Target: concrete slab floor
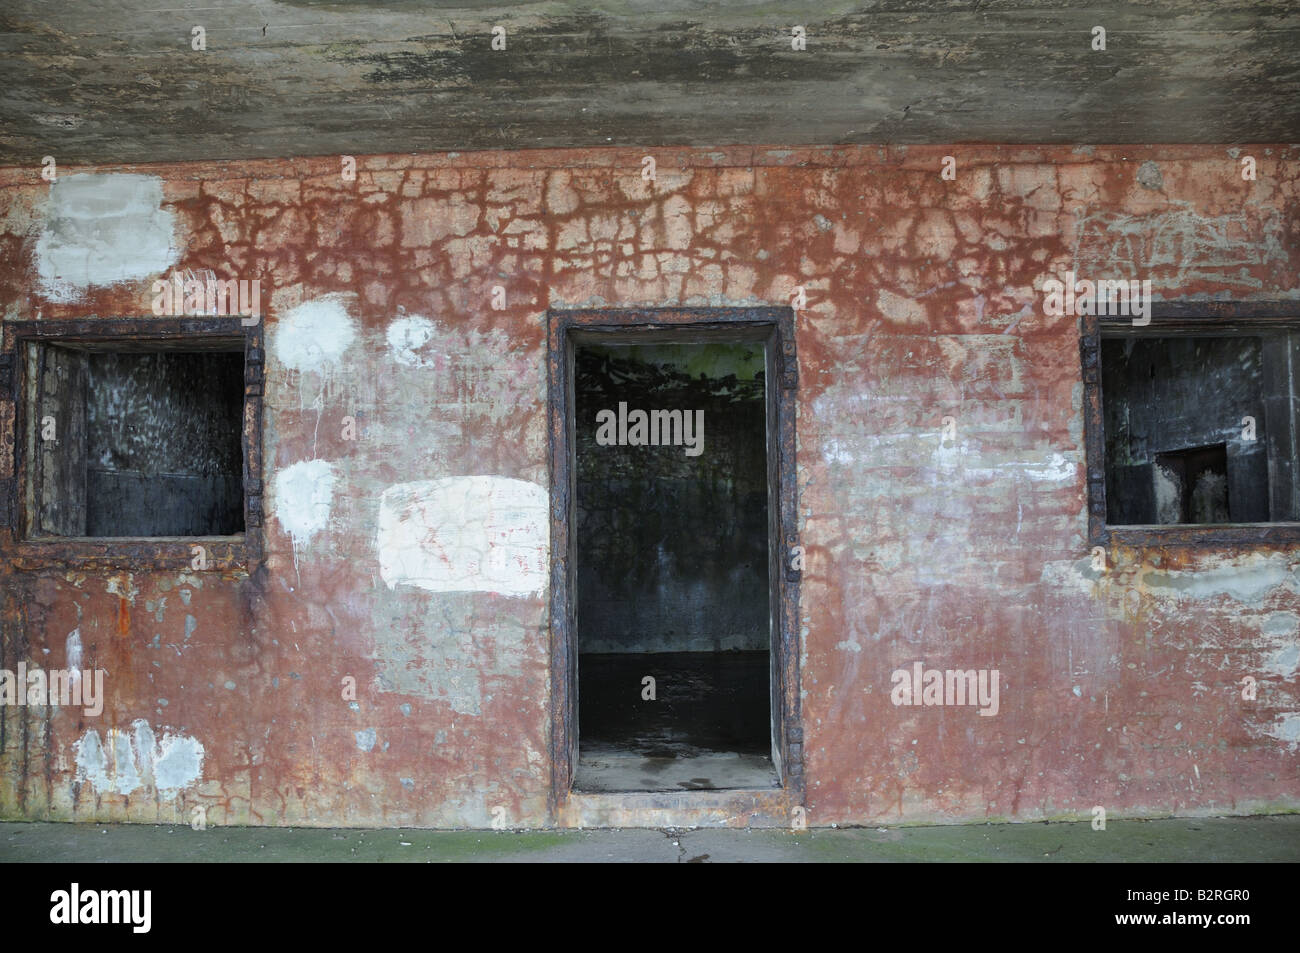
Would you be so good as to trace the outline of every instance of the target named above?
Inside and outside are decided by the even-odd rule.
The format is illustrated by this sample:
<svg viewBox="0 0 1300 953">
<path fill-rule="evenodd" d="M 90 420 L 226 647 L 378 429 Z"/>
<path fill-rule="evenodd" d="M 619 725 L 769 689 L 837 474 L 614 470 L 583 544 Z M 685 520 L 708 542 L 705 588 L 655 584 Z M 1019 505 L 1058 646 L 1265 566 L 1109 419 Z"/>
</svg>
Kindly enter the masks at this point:
<svg viewBox="0 0 1300 953">
<path fill-rule="evenodd" d="M 212 828 L 199 832 L 184 826 L 0 823 L 0 862 L 609 862 L 696 863 L 745 862 L 1077 862 L 1173 863 L 1300 862 L 1300 814 L 1245 818 L 1179 818 L 1152 820 L 1109 820 L 1105 831 L 1093 831 L 1089 822 L 858 829 L 818 829 L 799 832 L 765 829 L 490 831 L 367 830 L 304 828 Z"/>
<path fill-rule="evenodd" d="M 694 790 L 778 789 L 780 784 L 769 756 L 731 752 L 710 752 L 661 758 L 605 747 L 581 752 L 573 790 L 586 793 L 607 792 L 649 792 Z"/>
</svg>

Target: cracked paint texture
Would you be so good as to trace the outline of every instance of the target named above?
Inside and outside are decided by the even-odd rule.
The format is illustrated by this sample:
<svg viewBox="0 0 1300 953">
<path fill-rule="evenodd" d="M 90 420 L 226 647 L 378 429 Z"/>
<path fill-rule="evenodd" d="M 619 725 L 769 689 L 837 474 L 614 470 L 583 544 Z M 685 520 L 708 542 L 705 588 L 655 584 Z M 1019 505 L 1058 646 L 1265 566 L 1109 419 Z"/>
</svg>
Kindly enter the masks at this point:
<svg viewBox="0 0 1300 953">
<path fill-rule="evenodd" d="M 1088 817 L 1098 803 L 1113 814 L 1216 813 L 1299 807 L 1300 552 L 1288 547 L 1120 550 L 1105 576 L 1089 567 L 1078 324 L 1042 312 L 1042 281 L 1065 273 L 1151 280 L 1157 297 L 1300 298 L 1300 154 L 1292 147 L 1257 145 L 1258 180 L 1244 183 L 1226 147 L 1005 147 L 656 150 L 657 181 L 641 179 L 641 151 L 606 150 L 358 157 L 356 181 L 343 181 L 334 158 L 143 166 L 130 173 L 161 184 L 161 199 L 76 220 L 91 242 L 140 233 L 156 271 L 64 272 L 49 286 L 50 234 L 70 235 L 48 186 L 28 169 L 0 170 L 0 301 L 7 319 L 149 315 L 150 282 L 174 269 L 261 281 L 268 336 L 264 444 L 268 509 L 265 565 L 250 573 L 15 571 L 0 559 L 3 666 L 62 656 L 74 630 L 85 667 L 106 669 L 106 705 L 98 720 L 60 709 L 0 709 L 0 816 L 178 822 L 202 804 L 210 824 L 487 827 L 500 807 L 513 827 L 555 824 L 549 795 L 549 569 L 543 525 L 548 498 L 545 313 L 548 308 L 784 305 L 801 285 L 809 303 L 797 317 L 799 532 L 808 557 L 802 583 L 802 704 L 809 824 Z M 929 668 L 999 669 L 1000 713 L 890 705 L 890 673 L 919 659 Z M 93 168 L 78 173 L 79 209 L 121 191 Z M 0 479 L 10 476 L 15 420 L 13 400 L 0 399 Z M 1257 700 L 1240 698 L 1242 675 L 1258 679 Z M 957 156 L 956 181 L 938 175 L 945 154 Z M 197 748 L 160 751 L 169 733 Z"/>
</svg>

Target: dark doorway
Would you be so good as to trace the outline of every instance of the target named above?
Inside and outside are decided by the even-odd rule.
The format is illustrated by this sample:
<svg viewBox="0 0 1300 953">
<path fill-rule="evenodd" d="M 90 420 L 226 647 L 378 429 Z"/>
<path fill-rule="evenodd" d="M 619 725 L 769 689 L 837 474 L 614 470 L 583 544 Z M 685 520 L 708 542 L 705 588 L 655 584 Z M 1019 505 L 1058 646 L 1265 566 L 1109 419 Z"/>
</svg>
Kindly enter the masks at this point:
<svg viewBox="0 0 1300 953">
<path fill-rule="evenodd" d="M 778 784 L 771 756 L 769 497 L 765 344 L 754 341 L 578 345 L 574 355 L 575 628 L 578 653 L 579 759 L 574 788 L 589 791 L 635 791 L 770 787 Z"/>
<path fill-rule="evenodd" d="M 552 310 L 548 315 L 548 374 L 551 469 L 551 613 L 553 795 L 556 811 L 615 811 L 653 799 L 692 799 L 734 811 L 738 804 L 802 803 L 804 789 L 799 667 L 799 582 L 805 559 L 797 537 L 795 406 L 798 383 L 793 311 L 787 307 Z M 704 412 L 702 439 L 697 414 L 686 432 L 685 411 Z"/>
</svg>

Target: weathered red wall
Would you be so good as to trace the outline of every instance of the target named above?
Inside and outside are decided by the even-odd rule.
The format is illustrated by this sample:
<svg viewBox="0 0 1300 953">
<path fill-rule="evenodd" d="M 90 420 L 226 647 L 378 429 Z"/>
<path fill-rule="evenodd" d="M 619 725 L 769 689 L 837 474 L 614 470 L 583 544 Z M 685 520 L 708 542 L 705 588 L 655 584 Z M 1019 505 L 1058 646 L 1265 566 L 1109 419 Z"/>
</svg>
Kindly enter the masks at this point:
<svg viewBox="0 0 1300 953">
<path fill-rule="evenodd" d="M 1088 567 L 1077 319 L 1046 317 L 1039 288 L 1071 267 L 1083 276 L 1152 279 L 1158 297 L 1300 298 L 1300 156 L 1295 148 L 1254 146 L 1259 178 L 1243 182 L 1235 149 L 1201 147 L 658 150 L 654 188 L 642 180 L 641 150 L 365 157 L 348 183 L 337 158 L 92 170 L 160 176 L 180 255 L 175 268 L 262 279 L 269 306 L 265 429 L 267 569 L 247 575 L 4 571 L 4 664 L 63 665 L 70 631 L 79 630 L 86 664 L 108 670 L 108 706 L 98 720 L 67 710 L 4 709 L 0 813 L 33 818 L 172 821 L 205 804 L 211 823 L 487 826 L 498 804 L 514 825 L 548 825 L 550 679 L 546 594 L 440 593 L 383 582 L 377 550 L 378 501 L 390 485 L 449 476 L 497 475 L 548 487 L 544 311 L 549 307 L 786 304 L 795 285 L 806 286 L 809 306 L 797 319 L 799 510 L 808 563 L 802 582 L 803 696 L 810 824 L 1088 816 L 1094 804 L 1118 814 L 1299 808 L 1300 553 L 1288 548 L 1115 551 L 1116 569 L 1101 577 Z M 0 171 L 0 300 L 8 318 L 149 315 L 150 279 L 80 289 L 62 304 L 40 291 L 38 253 L 51 193 L 36 167 Z M 159 792 L 136 743 L 138 786 L 129 794 L 107 792 L 78 766 L 74 742 L 144 721 L 160 756 L 167 733 L 195 738 L 205 751 L 200 779 L 176 792 Z M 890 672 L 918 660 L 933 668 L 998 668 L 1001 711 L 892 706 Z M 345 350 L 297 370 L 285 364 L 285 323 L 298 306 L 340 292 L 355 336 Z M 275 479 L 292 463 L 328 460 L 336 478 L 325 527 L 295 542 L 286 534 Z M 428 341 L 408 340 L 408 365 L 396 360 L 388 332 L 395 319 L 427 317 Z M 0 444 L 12 438 L 12 403 L 0 399 Z M 943 416 L 956 418 L 956 446 L 940 446 Z M 1243 674 L 1260 680 L 1257 701 L 1239 697 Z M 345 675 L 357 678 L 356 710 L 340 697 Z M 488 307 L 493 284 L 507 288 L 505 311 Z M 957 157 L 956 181 L 940 178 L 943 155 Z M 340 438 L 346 415 L 359 422 L 356 442 Z"/>
</svg>

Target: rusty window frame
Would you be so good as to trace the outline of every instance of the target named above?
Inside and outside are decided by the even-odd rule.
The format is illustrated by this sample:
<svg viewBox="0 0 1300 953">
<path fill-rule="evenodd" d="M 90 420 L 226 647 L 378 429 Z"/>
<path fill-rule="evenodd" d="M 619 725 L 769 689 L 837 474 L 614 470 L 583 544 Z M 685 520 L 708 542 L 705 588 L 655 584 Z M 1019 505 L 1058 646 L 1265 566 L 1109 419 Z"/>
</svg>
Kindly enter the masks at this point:
<svg viewBox="0 0 1300 953">
<path fill-rule="evenodd" d="M 0 557 L 18 572 L 48 569 L 164 571 L 193 571 L 194 545 L 203 545 L 208 572 L 252 571 L 263 558 L 262 416 L 265 371 L 262 321 L 246 326 L 239 317 L 172 318 L 4 321 L 0 353 L 0 401 L 13 401 L 11 434 L 0 434 L 0 450 L 8 458 L 0 468 Z M 179 537 L 64 537 L 33 534 L 32 488 L 28 441 L 33 424 L 27 356 L 48 346 L 69 345 L 100 347 L 117 343 L 125 350 L 143 346 L 192 353 L 215 348 L 244 351 L 244 393 L 241 438 L 244 532 L 227 536 Z"/>
<path fill-rule="evenodd" d="M 550 695 L 552 784 L 550 808 L 554 814 L 571 794 L 578 744 L 576 662 L 571 568 L 574 564 L 572 522 L 575 447 L 570 425 L 573 402 L 573 358 L 575 341 L 617 337 L 618 343 L 658 340 L 697 343 L 748 338 L 766 343 L 769 485 L 769 574 L 774 630 L 770 634 L 775 680 L 772 702 L 774 765 L 784 791 L 796 805 L 804 802 L 804 761 L 800 695 L 799 640 L 799 572 L 791 567 L 790 549 L 798 544 L 795 408 L 798 375 L 793 312 L 789 307 L 705 308 L 547 310 L 548 396 L 551 510 L 550 621 L 552 690 Z M 706 790 L 697 793 L 707 798 L 724 792 Z"/>
<path fill-rule="evenodd" d="M 1113 543 L 1132 546 L 1225 546 L 1290 544 L 1300 542 L 1300 522 L 1228 524 L 1107 525 L 1105 441 L 1101 381 L 1101 340 L 1131 337 L 1246 336 L 1280 332 L 1300 333 L 1300 301 L 1278 301 L 1152 302 L 1150 324 L 1135 327 L 1131 320 L 1084 315 L 1080 320 L 1080 352 L 1083 384 L 1084 430 L 1089 546 L 1105 546 Z"/>
</svg>

